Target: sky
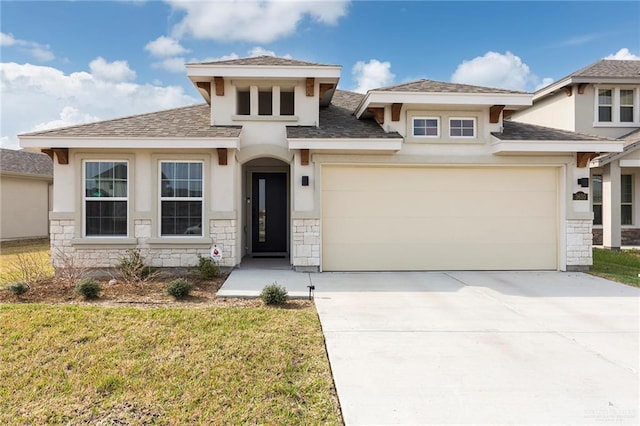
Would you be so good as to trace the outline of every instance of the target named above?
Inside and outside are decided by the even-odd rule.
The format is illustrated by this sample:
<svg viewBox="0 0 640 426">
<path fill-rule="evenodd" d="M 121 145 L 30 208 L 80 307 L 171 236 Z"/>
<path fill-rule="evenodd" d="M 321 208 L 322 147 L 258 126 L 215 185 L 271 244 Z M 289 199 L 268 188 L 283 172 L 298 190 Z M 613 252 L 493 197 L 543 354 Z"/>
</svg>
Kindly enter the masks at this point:
<svg viewBox="0 0 640 426">
<path fill-rule="evenodd" d="M 603 58 L 640 60 L 640 2 L 588 1 L 513 1 L 483 2 L 302 0 L 206 1 L 170 0 L 58 1 L 0 0 L 0 143 L 3 148 L 19 149 L 17 134 L 202 103 L 203 99 L 186 76 L 184 63 L 269 55 L 342 66 L 339 88 L 364 93 L 368 90 L 423 78 L 532 92 Z"/>
</svg>

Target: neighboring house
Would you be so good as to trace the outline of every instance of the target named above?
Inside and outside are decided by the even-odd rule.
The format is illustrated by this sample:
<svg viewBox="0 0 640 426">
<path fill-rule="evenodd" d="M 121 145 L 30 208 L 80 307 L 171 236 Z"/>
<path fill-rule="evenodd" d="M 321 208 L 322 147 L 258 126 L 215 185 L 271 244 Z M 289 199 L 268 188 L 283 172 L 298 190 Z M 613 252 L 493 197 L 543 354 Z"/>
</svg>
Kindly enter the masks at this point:
<svg viewBox="0 0 640 426">
<path fill-rule="evenodd" d="M 594 215 L 593 230 L 593 243 L 615 249 L 625 245 L 640 245 L 640 150 L 640 61 L 634 60 L 600 60 L 536 92 L 533 97 L 533 107 L 514 113 L 511 118 L 516 121 L 540 125 L 616 139 L 626 145 L 623 152 L 598 156 L 591 163 L 591 203 Z"/>
<path fill-rule="evenodd" d="M 51 216 L 52 246 L 98 267 L 114 265 L 127 248 L 139 248 L 155 267 L 191 266 L 215 244 L 223 253 L 222 266 L 237 266 L 245 256 L 287 256 L 296 270 L 582 270 L 591 264 L 591 214 L 588 201 L 582 200 L 577 179 L 589 177 L 586 152 L 621 152 L 623 143 L 575 133 L 503 121 L 503 112 L 524 109 L 533 103 L 530 93 L 424 80 L 369 91 L 366 95 L 337 90 L 341 67 L 273 57 L 260 57 L 186 65 L 188 76 L 206 100 L 205 104 L 19 136 L 22 146 L 49 150 L 55 154 L 54 208 Z"/>
<path fill-rule="evenodd" d="M 0 241 L 36 238 L 47 238 L 49 234 L 49 212 L 51 208 L 51 193 L 53 178 L 53 163 L 47 155 L 20 150 L 0 149 Z"/>
</svg>

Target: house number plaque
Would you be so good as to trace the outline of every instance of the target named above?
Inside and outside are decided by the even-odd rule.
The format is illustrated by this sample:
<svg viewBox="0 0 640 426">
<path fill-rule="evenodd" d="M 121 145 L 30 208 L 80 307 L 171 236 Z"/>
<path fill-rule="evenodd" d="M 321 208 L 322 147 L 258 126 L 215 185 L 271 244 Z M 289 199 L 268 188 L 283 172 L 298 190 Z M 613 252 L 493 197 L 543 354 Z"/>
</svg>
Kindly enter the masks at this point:
<svg viewBox="0 0 640 426">
<path fill-rule="evenodd" d="M 579 191 L 573 194 L 573 200 L 579 200 L 584 201 L 588 200 L 588 194 L 582 191 Z"/>
</svg>

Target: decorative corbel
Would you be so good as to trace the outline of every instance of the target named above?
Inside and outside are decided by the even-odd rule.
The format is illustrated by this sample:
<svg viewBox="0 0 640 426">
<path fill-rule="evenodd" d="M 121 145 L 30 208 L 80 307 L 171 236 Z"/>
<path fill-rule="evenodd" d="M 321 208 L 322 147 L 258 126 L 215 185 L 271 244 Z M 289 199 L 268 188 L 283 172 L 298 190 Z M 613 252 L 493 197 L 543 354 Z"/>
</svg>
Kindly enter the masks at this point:
<svg viewBox="0 0 640 426">
<path fill-rule="evenodd" d="M 571 97 L 573 92 L 572 87 L 570 84 L 569 86 L 567 86 L 563 87 L 563 91 L 564 90 L 567 97 Z"/>
<path fill-rule="evenodd" d="M 327 92 L 333 88 L 335 87 L 335 85 L 331 83 L 320 83 L 319 88 L 319 94 L 320 98 L 322 98 L 326 92 Z"/>
<path fill-rule="evenodd" d="M 391 121 L 396 122 L 400 120 L 400 114 L 403 104 L 401 103 L 393 103 L 391 107 Z"/>
<path fill-rule="evenodd" d="M 378 124 L 384 124 L 384 108 L 382 107 L 369 107 L 367 110 L 373 114 L 375 119 Z"/>
<path fill-rule="evenodd" d="M 218 164 L 221 165 L 226 165 L 228 164 L 227 155 L 227 148 L 217 148 L 218 160 Z"/>
<path fill-rule="evenodd" d="M 224 96 L 224 78 L 222 77 L 214 77 L 215 88 L 216 92 L 216 96 Z"/>
<path fill-rule="evenodd" d="M 209 82 L 197 82 L 196 84 L 198 88 L 198 89 L 202 90 L 206 92 L 209 98 L 211 98 L 211 83 Z"/>
<path fill-rule="evenodd" d="M 498 123 L 499 121 L 500 115 L 505 107 L 505 105 L 494 105 L 490 107 L 490 123 Z"/>
<path fill-rule="evenodd" d="M 58 160 L 58 164 L 64 165 L 68 164 L 69 161 L 68 148 L 53 148 L 49 149 L 42 149 L 41 151 L 49 156 L 54 161 L 54 153 Z"/>
<path fill-rule="evenodd" d="M 578 85 L 578 94 L 584 94 L 585 88 L 589 85 L 586 83 L 581 83 L 579 84 Z"/>
<path fill-rule="evenodd" d="M 301 155 L 301 165 L 305 166 L 308 165 L 309 165 L 310 155 L 309 149 L 301 149 L 300 153 Z"/>
<path fill-rule="evenodd" d="M 577 155 L 577 167 L 580 168 L 586 168 L 591 160 L 599 155 L 599 153 L 591 152 L 578 152 Z"/>
<path fill-rule="evenodd" d="M 315 80 L 315 78 L 306 78 L 306 96 L 310 97 L 314 96 Z"/>
</svg>

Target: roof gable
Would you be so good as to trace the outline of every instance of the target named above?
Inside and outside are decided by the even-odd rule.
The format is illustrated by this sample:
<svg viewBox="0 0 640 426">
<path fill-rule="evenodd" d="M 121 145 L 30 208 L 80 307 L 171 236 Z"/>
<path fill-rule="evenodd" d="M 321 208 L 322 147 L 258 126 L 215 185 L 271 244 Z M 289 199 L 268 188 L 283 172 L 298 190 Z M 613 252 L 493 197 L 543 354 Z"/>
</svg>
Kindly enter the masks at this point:
<svg viewBox="0 0 640 426">
<path fill-rule="evenodd" d="M 333 65 L 308 62 L 286 58 L 264 55 L 262 56 L 215 61 L 194 63 L 187 65 L 218 65 L 241 66 L 293 66 L 334 67 L 339 65 Z"/>
</svg>

